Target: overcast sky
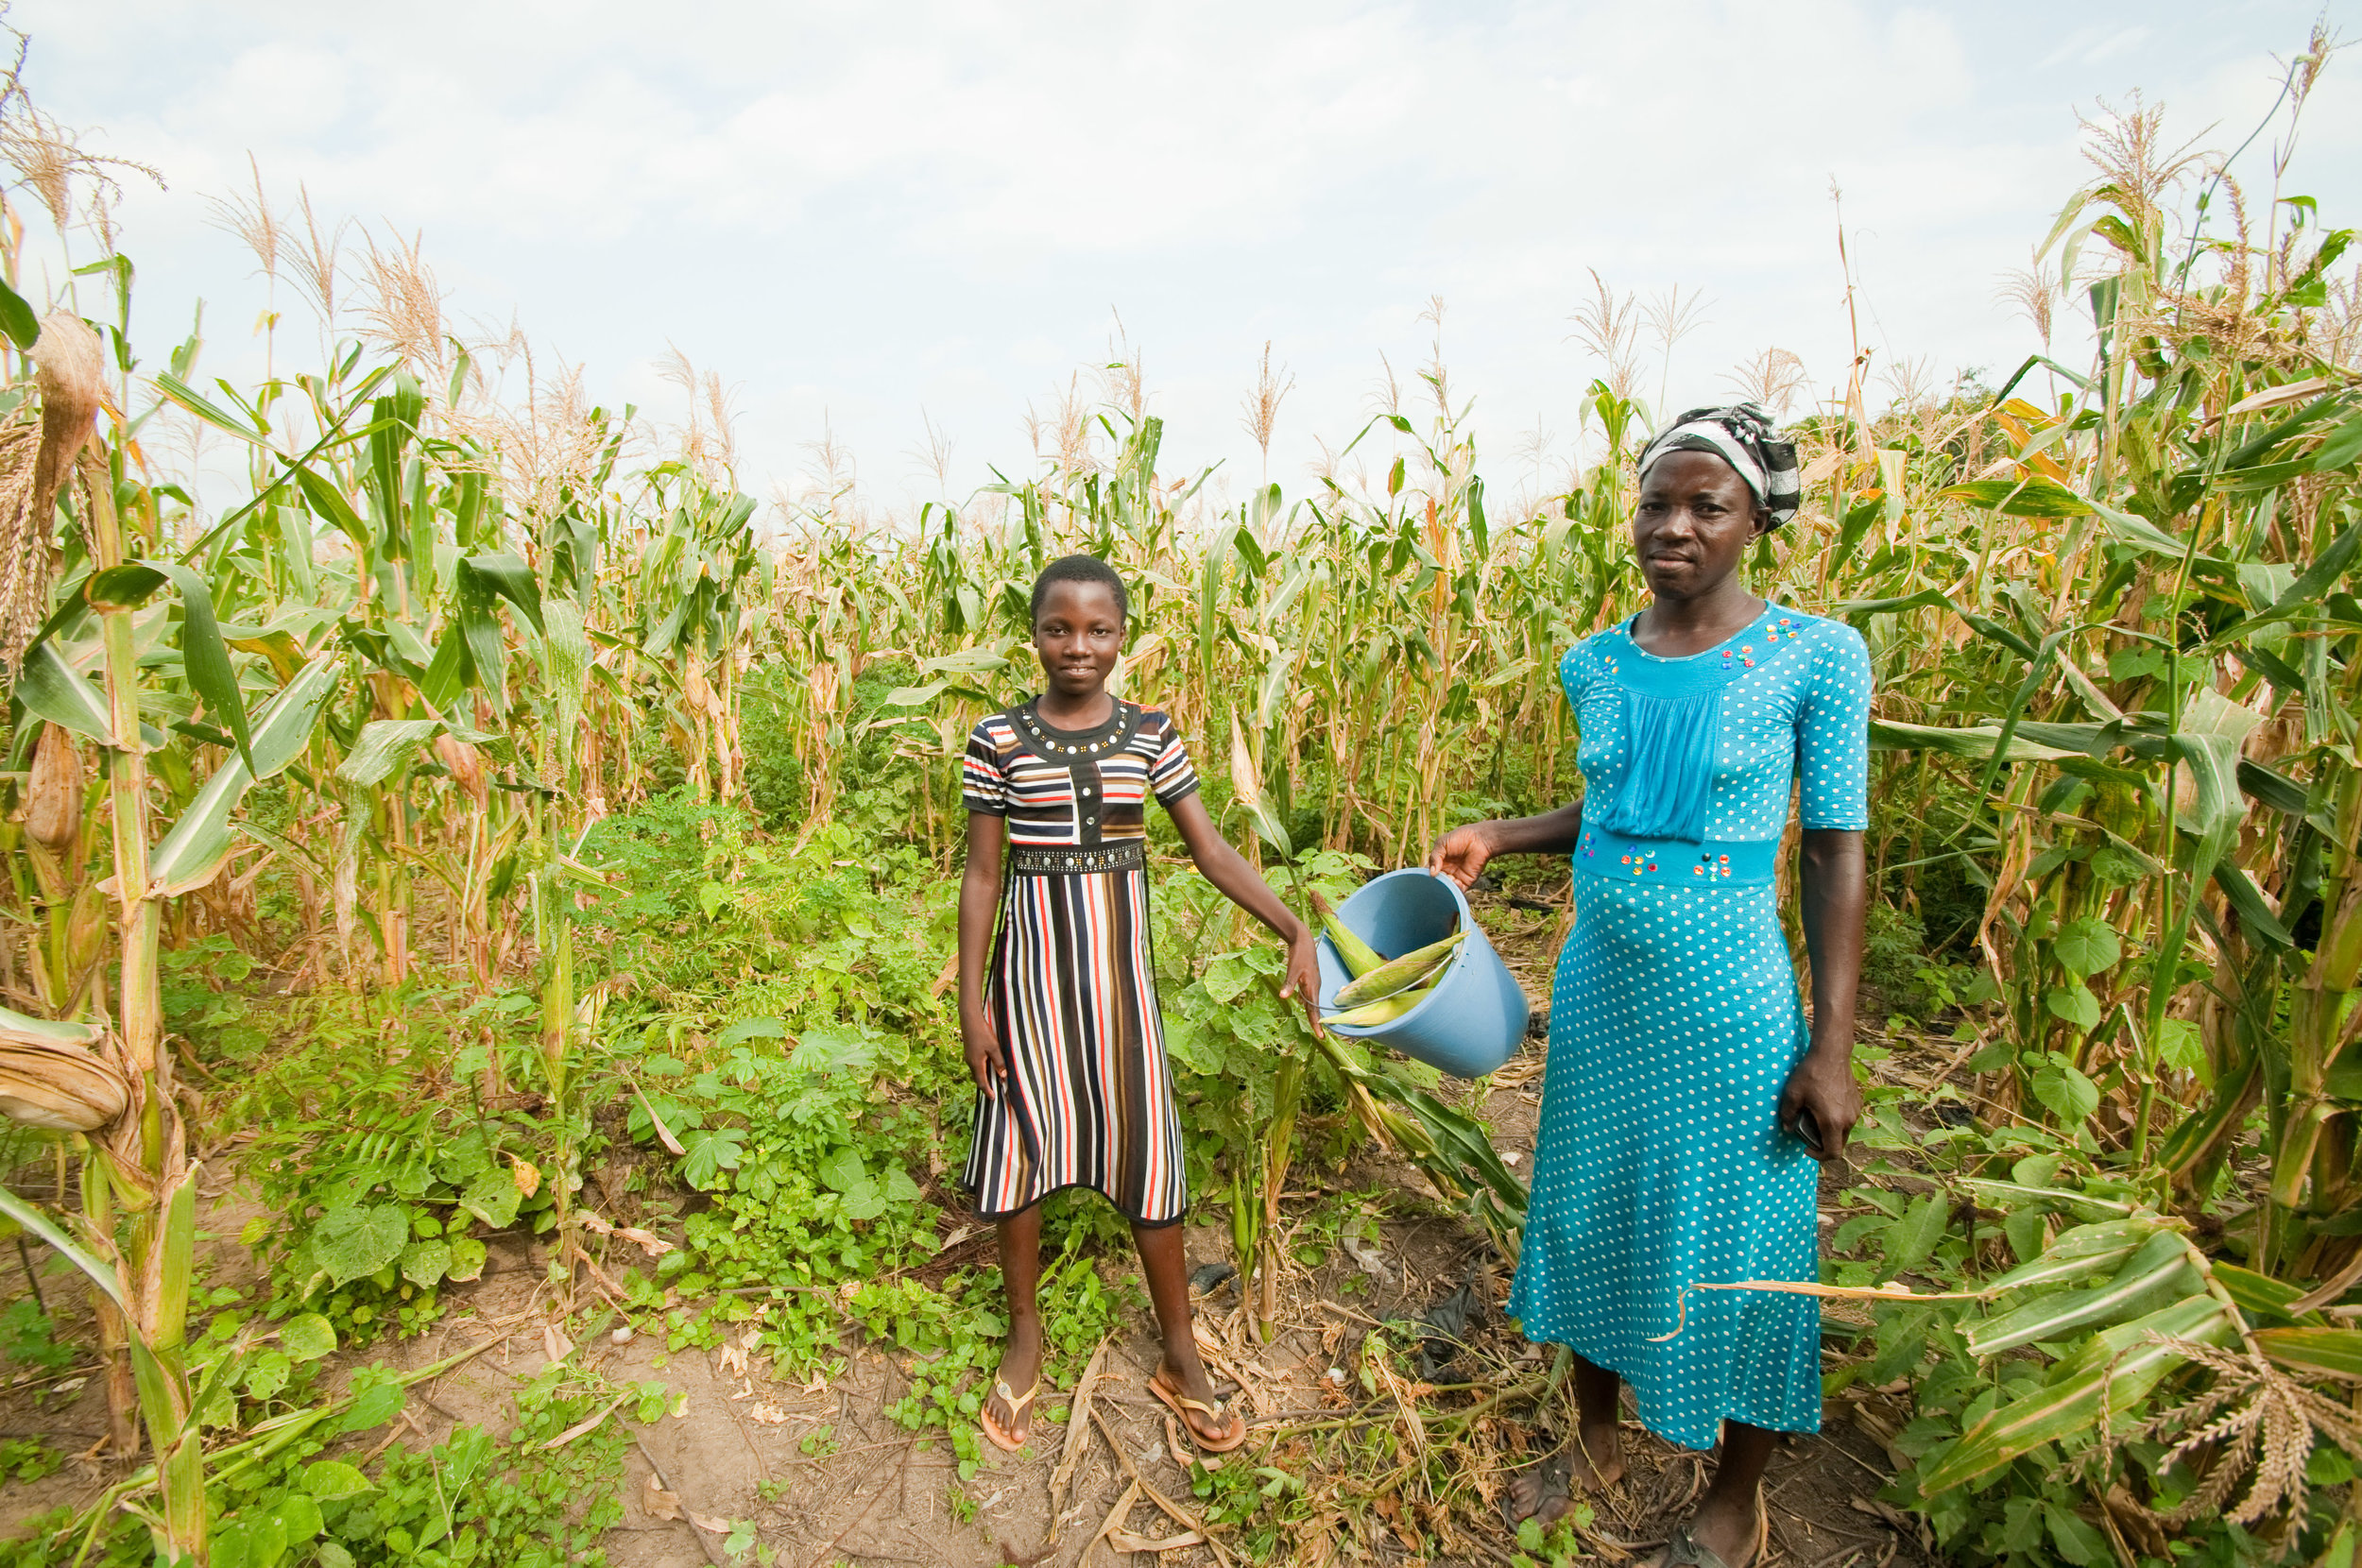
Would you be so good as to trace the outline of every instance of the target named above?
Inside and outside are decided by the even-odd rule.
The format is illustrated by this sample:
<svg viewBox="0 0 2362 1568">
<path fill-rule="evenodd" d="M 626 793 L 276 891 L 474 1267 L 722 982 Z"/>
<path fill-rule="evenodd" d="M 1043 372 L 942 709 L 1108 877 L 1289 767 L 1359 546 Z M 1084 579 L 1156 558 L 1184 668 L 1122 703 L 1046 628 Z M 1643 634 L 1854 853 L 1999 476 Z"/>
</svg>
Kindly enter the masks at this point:
<svg viewBox="0 0 2362 1568">
<path fill-rule="evenodd" d="M 1168 427 L 1167 471 L 1219 462 L 1235 494 L 1261 467 L 1241 410 L 1265 340 L 1296 380 L 1280 411 L 1270 476 L 1300 494 L 1320 437 L 1340 446 L 1367 418 L 1382 352 L 1407 385 L 1429 353 L 1428 300 L 1444 299 L 1444 351 L 1498 493 L 1522 486 L 1537 426 L 1563 470 L 1594 364 L 1568 333 L 1595 267 L 1619 292 L 1699 291 L 1704 320 L 1644 383 L 1674 408 L 1729 396 L 1729 367 L 1772 344 L 1799 353 L 1822 387 L 1841 380 L 1851 349 L 1830 188 L 1841 188 L 1865 338 L 1880 359 L 2006 374 L 2036 343 L 1994 291 L 2091 171 L 2079 160 L 2077 113 L 2144 92 L 2180 133 L 2228 149 L 2254 125 L 2319 9 L 2312 0 L 1884 4 L 618 4 L 614 0 L 323 5 L 315 0 L 18 0 L 8 19 L 33 36 L 27 87 L 92 149 L 153 164 L 170 189 L 127 179 L 123 246 L 138 265 L 137 337 L 152 369 L 205 300 L 208 374 L 259 375 L 262 285 L 240 242 L 209 222 L 208 198 L 248 182 L 250 152 L 270 193 L 422 240 L 455 322 L 520 323 L 546 351 L 584 365 L 594 395 L 673 418 L 681 404 L 656 368 L 670 346 L 735 386 L 745 488 L 798 484 L 830 430 L 880 505 L 933 498 L 921 460 L 922 415 L 953 444 L 954 492 L 1028 463 L 1027 408 L 1047 415 L 1077 369 L 1105 363 L 1119 313 Z M 2362 56 L 2333 61 L 2308 110 L 2285 188 L 2318 197 L 2326 221 L 2362 224 Z M 2237 170 L 2251 194 L 2270 190 L 2268 146 Z M 300 305 L 281 359 L 311 338 Z M 54 263 L 25 277 L 34 294 L 60 281 Z"/>
</svg>

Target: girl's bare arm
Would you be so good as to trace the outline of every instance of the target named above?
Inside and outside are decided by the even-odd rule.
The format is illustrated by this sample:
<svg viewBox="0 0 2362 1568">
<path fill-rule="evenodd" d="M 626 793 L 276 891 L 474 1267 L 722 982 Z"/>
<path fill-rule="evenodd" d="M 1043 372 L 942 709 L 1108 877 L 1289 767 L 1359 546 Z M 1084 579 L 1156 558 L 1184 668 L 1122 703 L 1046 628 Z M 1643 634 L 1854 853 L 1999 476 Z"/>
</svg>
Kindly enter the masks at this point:
<svg viewBox="0 0 2362 1568">
<path fill-rule="evenodd" d="M 999 902 L 1005 827 L 1003 817 L 971 810 L 958 905 L 958 972 L 959 1014 L 965 1056 L 981 1090 L 991 1090 L 994 1077 L 1006 1077 L 1006 1052 L 992 1026 L 985 1001 L 988 967 Z"/>
<path fill-rule="evenodd" d="M 1281 998 L 1300 1000 L 1314 1031 L 1320 1031 L 1317 1011 L 1320 982 L 1310 929 L 1279 898 L 1219 831 L 1199 795 L 1193 793 L 1170 807 L 1170 812 L 1199 871 L 1230 899 L 1267 927 L 1288 946 L 1289 955 Z"/>
</svg>

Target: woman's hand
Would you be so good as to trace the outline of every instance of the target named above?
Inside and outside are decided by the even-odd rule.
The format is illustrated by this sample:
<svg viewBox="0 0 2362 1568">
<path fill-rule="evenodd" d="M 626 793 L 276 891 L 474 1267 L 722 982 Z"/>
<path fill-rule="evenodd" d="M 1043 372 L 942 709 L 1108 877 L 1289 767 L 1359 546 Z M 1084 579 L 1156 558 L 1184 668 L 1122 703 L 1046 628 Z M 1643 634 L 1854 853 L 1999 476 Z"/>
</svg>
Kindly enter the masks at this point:
<svg viewBox="0 0 2362 1568">
<path fill-rule="evenodd" d="M 1789 1075 L 1778 1101 L 1777 1117 L 1783 1129 L 1806 1143 L 1816 1158 L 1825 1163 L 1840 1159 L 1861 1111 L 1861 1097 L 1852 1070 L 1849 1051 L 1829 1050 L 1816 1046 L 1809 1049 Z M 1820 1136 L 1817 1144 L 1809 1133 L 1816 1129 Z"/>
<path fill-rule="evenodd" d="M 1464 891 L 1471 887 L 1495 853 L 1489 823 L 1477 823 L 1453 829 L 1441 837 L 1431 849 L 1426 865 L 1429 872 L 1451 879 Z"/>
<path fill-rule="evenodd" d="M 988 1017 L 981 1015 L 970 1016 L 964 1009 L 962 1016 L 962 1032 L 965 1057 L 981 1093 L 993 1094 L 1008 1077 L 1009 1065 L 1006 1048 Z"/>
<path fill-rule="evenodd" d="M 1285 977 L 1278 995 L 1282 1000 L 1296 999 L 1304 1009 L 1309 1029 L 1317 1036 L 1325 1032 L 1319 1017 L 1320 978 L 1313 934 L 1300 920 L 1288 939 L 1288 954 Z"/>
</svg>

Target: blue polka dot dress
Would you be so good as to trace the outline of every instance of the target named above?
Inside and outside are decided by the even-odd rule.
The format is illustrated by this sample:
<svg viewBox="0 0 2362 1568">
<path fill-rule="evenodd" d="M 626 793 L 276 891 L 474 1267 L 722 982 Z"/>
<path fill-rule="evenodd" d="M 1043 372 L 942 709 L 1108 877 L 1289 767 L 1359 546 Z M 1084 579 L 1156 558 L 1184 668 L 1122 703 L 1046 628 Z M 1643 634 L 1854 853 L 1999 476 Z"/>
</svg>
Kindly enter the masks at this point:
<svg viewBox="0 0 2362 1568">
<path fill-rule="evenodd" d="M 1725 1419 L 1780 1431 L 1819 1430 L 1819 1307 L 1815 1298 L 1768 1291 L 1692 1291 L 1684 1323 L 1678 1298 L 1685 1286 L 1754 1279 L 1817 1281 L 1816 1161 L 1776 1120 L 1777 1097 L 1808 1042 L 1789 950 L 1776 917 L 1774 874 L 1794 783 L 1806 829 L 1865 829 L 1870 664 L 1861 636 L 1845 624 L 1772 604 L 1730 642 L 1686 658 L 1657 658 L 1636 646 L 1630 622 L 1582 641 L 1563 658 L 1561 678 L 1580 726 L 1579 765 L 1586 782 L 1583 832 L 1574 854 L 1576 919 L 1555 972 L 1545 1098 L 1521 1254 L 1509 1309 L 1531 1340 L 1562 1343 L 1633 1385 L 1642 1423 L 1689 1448 L 1713 1447 Z"/>
</svg>

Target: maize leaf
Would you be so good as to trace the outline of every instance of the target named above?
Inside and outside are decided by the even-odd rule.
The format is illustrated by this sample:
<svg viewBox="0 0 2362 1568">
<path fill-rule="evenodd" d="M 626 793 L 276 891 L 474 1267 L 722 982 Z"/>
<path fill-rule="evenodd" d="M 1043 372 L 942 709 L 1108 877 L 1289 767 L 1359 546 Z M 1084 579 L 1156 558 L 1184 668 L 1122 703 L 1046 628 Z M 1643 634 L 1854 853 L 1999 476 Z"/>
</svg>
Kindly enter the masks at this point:
<svg viewBox="0 0 2362 1568">
<path fill-rule="evenodd" d="M 0 1045 L 46 1045 L 89 1047 L 101 1038 L 101 1031 L 95 1026 L 78 1022 L 35 1018 L 0 1007 Z"/>
<path fill-rule="evenodd" d="M 341 782 L 367 788 L 382 782 L 405 762 L 419 744 L 444 726 L 439 719 L 376 720 L 366 724 L 335 775 Z"/>
<path fill-rule="evenodd" d="M 231 758 L 211 776 L 156 848 L 150 860 L 150 885 L 143 896 L 175 896 L 206 885 L 218 873 L 233 844 L 229 818 L 252 782 L 252 775 L 243 758 Z"/>
<path fill-rule="evenodd" d="M 105 696 L 88 677 L 76 671 L 51 642 L 43 640 L 26 651 L 12 690 L 29 713 L 111 747 L 115 744 L 111 713 Z"/>
<path fill-rule="evenodd" d="M 2294 1321 L 2301 1318 L 2319 1323 L 2318 1313 L 2294 1311 L 2308 1293 L 2300 1286 L 2256 1272 L 2217 1259 L 2211 1264 L 2211 1274 L 2251 1321 L 2278 1318 Z"/>
<path fill-rule="evenodd" d="M 1969 760 L 1984 761 L 1994 758 L 1996 746 L 2001 746 L 2000 760 L 2008 762 L 2052 760 L 2073 754 L 2025 739 L 2022 735 L 2011 735 L 2003 746 L 2003 729 L 1996 725 L 1943 727 L 1874 719 L 1870 725 L 1872 749 L 1914 751 L 1936 750 Z"/>
<path fill-rule="evenodd" d="M 0 1215 L 5 1215 L 57 1252 L 88 1277 L 102 1293 L 119 1308 L 125 1305 L 123 1286 L 116 1270 L 55 1223 L 43 1211 L 4 1186 L 0 1186 Z"/>
<path fill-rule="evenodd" d="M 230 818 L 256 777 L 243 756 L 231 758 L 210 777 L 152 853 L 147 896 L 177 896 L 206 885 L 216 876 L 234 844 Z M 314 661 L 283 689 L 254 731 L 252 752 L 267 777 L 288 766 L 309 742 L 318 709 L 334 689 L 334 662 L 325 657 Z M 412 721 L 434 725 L 435 721 Z"/>
<path fill-rule="evenodd" d="M 2260 1328 L 2252 1333 L 2256 1345 L 2274 1365 L 2300 1375 L 2321 1374 L 2362 1381 L 2362 1329 L 2340 1327 Z"/>
<path fill-rule="evenodd" d="M 334 692 L 340 655 L 323 655 L 310 661 L 290 679 L 253 727 L 251 750 L 252 767 L 256 779 L 270 779 L 285 770 L 311 743 L 320 708 Z"/>
<path fill-rule="evenodd" d="M 547 636 L 541 593 L 533 569 L 512 552 L 498 552 L 471 555 L 460 561 L 458 576 L 464 585 L 471 578 L 486 592 L 508 599 L 528 622 L 537 635 Z"/>
<path fill-rule="evenodd" d="M 2021 1345 L 2061 1338 L 2077 1329 L 2129 1310 L 2145 1296 L 2174 1282 L 2176 1276 L 2188 1271 L 2188 1246 L 2177 1233 L 2162 1232 L 2150 1237 L 2108 1285 L 2091 1290 L 2053 1292 L 1966 1329 L 1964 1337 L 1970 1353 L 1986 1357 Z M 2193 1271 L 2184 1293 L 2203 1287 Z"/>
<path fill-rule="evenodd" d="M 2201 1294 L 2098 1334 L 2054 1373 L 2054 1381 L 1994 1410 L 1920 1474 L 1919 1488 L 1926 1497 L 1978 1481 L 2045 1443 L 2094 1427 L 2101 1415 L 2103 1398 L 2111 1417 L 2128 1411 L 2184 1358 L 2165 1338 L 2223 1341 L 2232 1332 L 2221 1302 Z"/>
<path fill-rule="evenodd" d="M 1982 1290 L 1987 1293 L 2025 1289 L 2060 1283 L 2119 1265 L 2136 1247 L 2155 1234 L 2164 1221 L 2153 1216 L 2143 1215 L 2124 1219 L 2087 1224 L 2061 1233 L 2039 1257 L 1990 1282 Z"/>
<path fill-rule="evenodd" d="M 2099 1216 L 2131 1217 L 2140 1212 L 2135 1205 L 2115 1200 L 2092 1197 L 2080 1192 L 2060 1188 L 2030 1186 L 2015 1183 L 1983 1178 L 1961 1178 L 1959 1185 L 1972 1194 L 1996 1203 L 2022 1204 L 2036 1201 L 2055 1202 L 2074 1208 L 2089 1210 Z"/>
<path fill-rule="evenodd" d="M 232 736 L 238 754 L 250 770 L 255 769 L 251 729 L 245 701 L 214 613 L 211 588 L 195 571 L 177 562 L 142 562 L 168 577 L 180 591 L 182 613 L 180 654 L 183 672 L 192 687 L 203 700 L 209 717 Z"/>
</svg>

